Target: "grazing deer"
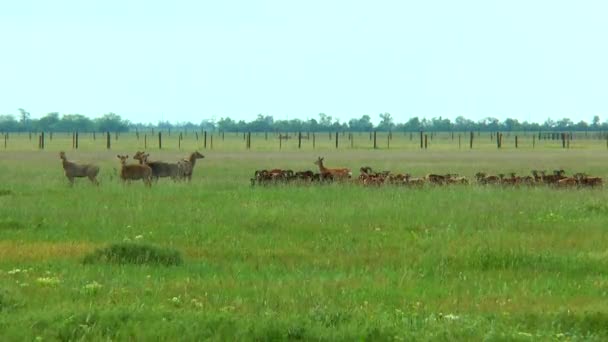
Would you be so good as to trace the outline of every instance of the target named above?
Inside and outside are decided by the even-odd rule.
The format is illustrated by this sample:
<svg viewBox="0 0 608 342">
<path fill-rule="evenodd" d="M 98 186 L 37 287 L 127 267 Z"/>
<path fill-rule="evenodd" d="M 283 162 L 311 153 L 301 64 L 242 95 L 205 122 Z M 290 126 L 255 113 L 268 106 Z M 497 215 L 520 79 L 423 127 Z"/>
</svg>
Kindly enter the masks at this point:
<svg viewBox="0 0 608 342">
<path fill-rule="evenodd" d="M 145 185 L 151 187 L 152 175 L 152 170 L 148 165 L 144 164 L 131 164 L 127 165 L 126 162 L 128 159 L 128 155 L 123 156 L 121 155 L 117 155 L 121 165 L 120 176 L 123 182 L 142 179 Z"/>
<path fill-rule="evenodd" d="M 350 178 L 352 175 L 351 170 L 347 168 L 334 168 L 332 169 L 324 167 L 323 162 L 324 158 L 318 157 L 317 161 L 313 163 L 318 166 L 322 178 L 325 178 L 327 176 L 331 176 L 331 179 L 335 179 L 338 180 Z"/>
<path fill-rule="evenodd" d="M 500 178 L 496 176 L 492 175 L 488 176 L 483 172 L 478 172 L 474 175 L 478 183 L 483 185 L 490 184 L 497 184 L 500 182 Z"/>
<path fill-rule="evenodd" d="M 423 178 L 412 178 L 410 174 L 407 173 L 404 175 L 406 184 L 412 186 L 423 186 L 425 182 L 425 179 Z"/>
<path fill-rule="evenodd" d="M 449 177 L 444 175 L 434 174 L 427 174 L 425 178 L 429 183 L 441 185 L 445 183 Z"/>
<path fill-rule="evenodd" d="M 543 183 L 547 184 L 551 184 L 553 185 L 557 184 L 559 180 L 566 178 L 564 174 L 565 174 L 565 170 L 555 170 L 553 175 L 546 175 L 545 171 L 543 170 L 544 171 L 540 171 L 541 175 L 541 179 Z"/>
<path fill-rule="evenodd" d="M 578 173 L 573 175 L 573 178 L 577 179 L 578 184 L 582 186 L 590 186 L 588 187 L 602 186 L 603 184 L 603 179 L 600 177 L 590 177 L 587 175 L 583 173 Z"/>
<path fill-rule="evenodd" d="M 196 164 L 196 160 L 204 158 L 204 155 L 203 155 L 197 151 L 191 153 L 187 159 L 184 159 L 177 163 L 180 169 L 181 175 L 189 181 L 191 180 L 192 176 L 193 170 Z"/>
<path fill-rule="evenodd" d="M 174 180 L 177 180 L 180 176 L 180 169 L 178 163 L 169 163 L 157 161 L 148 161 L 149 154 L 142 151 L 137 151 L 133 157 L 133 159 L 138 160 L 140 164 L 146 164 L 151 168 L 152 172 L 152 176 L 154 180 L 158 180 L 159 177 L 169 177 Z"/>
<path fill-rule="evenodd" d="M 94 185 L 100 185 L 96 177 L 99 172 L 99 167 L 95 165 L 91 164 L 78 164 L 67 160 L 65 152 L 61 151 L 59 154 L 61 160 L 65 175 L 68 179 L 72 186 L 74 182 L 74 178 L 87 177 Z"/>
</svg>

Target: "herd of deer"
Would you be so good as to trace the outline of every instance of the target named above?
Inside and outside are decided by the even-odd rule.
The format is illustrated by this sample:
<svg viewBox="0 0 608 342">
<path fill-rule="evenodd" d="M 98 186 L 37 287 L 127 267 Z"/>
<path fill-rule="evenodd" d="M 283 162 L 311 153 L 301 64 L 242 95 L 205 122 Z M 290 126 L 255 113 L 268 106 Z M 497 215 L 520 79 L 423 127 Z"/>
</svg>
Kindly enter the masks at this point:
<svg viewBox="0 0 608 342">
<path fill-rule="evenodd" d="M 148 160 L 149 154 L 138 150 L 132 158 L 140 163 L 127 165 L 128 155 L 117 155 L 121 166 L 119 174 L 122 181 L 142 180 L 147 186 L 151 186 L 152 181 L 162 177 L 169 177 L 174 180 L 190 180 L 197 160 L 205 157 L 197 151 L 190 154 L 188 158 L 172 163 Z M 478 184 L 485 185 L 502 185 L 519 186 L 550 185 L 560 187 L 596 187 L 604 185 L 602 178 L 589 176 L 583 173 L 577 173 L 569 177 L 565 175 L 565 170 L 555 170 L 552 174 L 548 174 L 544 171 L 533 170 L 531 176 L 517 176 L 514 172 L 507 177 L 503 174 L 491 175 L 481 172 L 475 173 L 475 178 Z M 352 171 L 347 168 L 328 168 L 324 166 L 324 158 L 319 157 L 314 163 L 319 169 L 318 173 L 309 170 L 296 172 L 289 170 L 276 169 L 255 171 L 254 178 L 250 179 L 252 185 L 261 185 L 283 183 L 294 181 L 309 183 L 316 182 L 349 181 L 352 177 Z M 422 186 L 426 184 L 441 185 L 459 184 L 464 185 L 469 184 L 469 179 L 455 174 L 429 174 L 424 177 L 414 178 L 408 173 L 402 173 L 394 174 L 389 171 L 374 172 L 370 166 L 360 167 L 360 174 L 355 183 L 369 185 L 397 184 L 415 186 Z M 59 154 L 65 174 L 71 185 L 75 178 L 86 177 L 93 183 L 98 185 L 97 176 L 100 170 L 98 166 L 91 164 L 79 164 L 68 160 L 64 151 Z"/>
<path fill-rule="evenodd" d="M 560 187 L 593 187 L 602 186 L 603 180 L 599 177 L 591 177 L 583 173 L 577 173 L 570 177 L 565 176 L 564 170 L 557 170 L 552 174 L 547 175 L 545 171 L 532 170 L 532 176 L 517 176 L 513 172 L 506 178 L 504 174 L 490 175 L 479 171 L 474 177 L 479 185 L 505 185 L 516 186 L 523 185 L 527 186 L 544 185 L 550 185 Z M 254 178 L 250 179 L 252 185 L 262 185 L 295 182 L 309 183 L 314 182 L 325 182 L 351 180 L 352 172 L 346 168 L 326 168 L 323 163 L 324 158 L 319 157 L 314 163 L 319 169 L 318 173 L 309 170 L 294 172 L 290 170 L 283 170 L 279 169 L 255 171 Z M 401 173 L 395 174 L 388 171 L 374 172 L 370 166 L 360 167 L 360 176 L 352 182 L 359 184 L 372 186 L 387 185 L 398 185 L 421 186 L 426 184 L 437 185 L 447 185 L 456 184 L 465 185 L 469 184 L 469 180 L 465 177 L 454 174 L 429 174 L 424 177 L 416 178 L 407 173 Z"/>
<path fill-rule="evenodd" d="M 205 157 L 197 151 L 190 154 L 189 157 L 178 161 L 174 163 L 148 160 L 149 154 L 138 150 L 132 158 L 140 163 L 134 164 L 127 164 L 128 155 L 116 155 L 120 162 L 120 167 L 119 176 L 123 182 L 134 180 L 142 180 L 146 186 L 151 186 L 153 180 L 157 180 L 162 177 L 169 177 L 174 180 L 191 180 L 196 160 Z M 59 153 L 65 175 L 72 185 L 75 178 L 87 177 L 95 186 L 99 184 L 97 178 L 100 168 L 92 164 L 79 164 L 68 160 L 64 151 Z"/>
</svg>

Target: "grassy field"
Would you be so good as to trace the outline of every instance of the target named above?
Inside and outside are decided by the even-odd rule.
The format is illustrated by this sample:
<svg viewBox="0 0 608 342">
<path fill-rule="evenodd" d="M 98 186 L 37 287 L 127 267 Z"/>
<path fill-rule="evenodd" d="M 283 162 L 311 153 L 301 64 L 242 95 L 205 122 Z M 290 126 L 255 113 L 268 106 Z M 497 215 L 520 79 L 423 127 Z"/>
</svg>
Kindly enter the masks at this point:
<svg viewBox="0 0 608 342">
<path fill-rule="evenodd" d="M 352 185 L 249 187 L 253 170 L 267 168 L 313 169 L 316 156 L 325 156 L 327 166 L 351 167 L 356 176 L 363 165 L 421 176 L 427 173 L 457 173 L 470 177 L 476 172 L 529 174 L 530 169 L 557 169 L 608 177 L 606 141 L 580 138 L 572 141 L 569 149 L 562 149 L 559 141 L 536 141 L 533 149 L 530 135 L 520 137 L 520 148 L 514 149 L 513 136 L 505 137 L 501 151 L 488 135 L 476 136 L 474 149 L 470 150 L 463 134 L 461 149 L 448 133 L 434 137 L 427 150 L 420 150 L 418 138 L 396 133 L 387 150 L 387 135 L 378 136 L 382 149 L 372 150 L 368 135 L 356 135 L 352 149 L 346 136 L 339 150 L 326 134 L 317 136 L 314 151 L 309 139 L 299 151 L 296 138 L 284 142 L 279 151 L 277 139 L 252 136 L 252 151 L 245 150 L 242 136 L 215 136 L 213 151 L 188 133 L 179 151 L 176 134 L 164 138 L 164 149 L 148 148 L 152 159 L 174 160 L 197 148 L 207 157 L 198 163 L 191 184 L 161 180 L 149 189 L 138 183 L 123 186 L 117 178 L 118 155 L 144 148 L 142 136 L 121 135 L 108 152 L 103 139 L 82 135 L 79 150 L 72 150 L 71 135 L 56 134 L 42 152 L 28 135 L 11 135 L 4 150 L 0 146 L 0 339 L 5 340 L 199 340 L 207 339 L 310 340 L 608 340 L 608 193 L 603 189 L 500 188 L 475 186 L 429 187 L 414 189 L 394 187 L 368 188 Z M 87 255 L 111 245 L 123 243 L 129 246 L 155 246 L 180 252 L 184 260 L 178 265 L 146 264 L 82 263 Z M 96 162 L 101 168 L 99 188 L 80 178 L 70 189 L 57 154 L 64 149 L 69 159 Z"/>
</svg>

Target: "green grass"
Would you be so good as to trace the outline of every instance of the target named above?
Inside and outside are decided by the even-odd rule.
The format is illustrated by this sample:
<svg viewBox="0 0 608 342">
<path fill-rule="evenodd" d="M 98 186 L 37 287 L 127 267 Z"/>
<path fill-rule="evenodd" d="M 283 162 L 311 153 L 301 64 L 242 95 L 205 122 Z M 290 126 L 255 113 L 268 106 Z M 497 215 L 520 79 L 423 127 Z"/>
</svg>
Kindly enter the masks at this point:
<svg viewBox="0 0 608 342">
<path fill-rule="evenodd" d="M 117 155 L 141 149 L 133 136 L 111 150 L 81 143 L 82 150 L 71 151 L 71 140 L 55 138 L 44 152 L 33 149 L 26 135 L 9 139 L 16 145 L 0 153 L 0 336 L 4 340 L 109 340 L 256 340 L 313 339 L 324 340 L 562 340 L 569 339 L 606 340 L 608 336 L 608 193 L 602 189 L 561 190 L 545 188 L 508 188 L 469 186 L 408 188 L 365 188 L 352 185 L 249 187 L 249 179 L 257 168 L 313 169 L 316 155 L 324 155 L 328 166 L 347 166 L 355 171 L 362 165 L 414 174 L 454 172 L 471 177 L 476 171 L 528 173 L 530 169 L 564 168 L 568 173 L 583 172 L 607 178 L 604 142 L 579 140 L 577 147 L 566 151 L 549 143 L 531 148 L 497 150 L 490 142 L 473 150 L 459 149 L 447 138 L 422 152 L 403 138 L 401 149 L 342 148 L 337 151 L 329 145 L 299 150 L 292 145 L 281 151 L 269 143 L 245 152 L 237 137 L 206 152 L 192 140 L 186 150 L 200 149 L 206 157 L 198 163 L 191 185 L 162 180 L 147 189 L 141 182 L 123 186 L 116 177 Z M 181 264 L 167 268 L 160 263 L 83 263 L 84 258 L 110 246 L 122 246 L 129 260 L 142 249 L 145 255 L 182 255 Z M 101 167 L 101 187 L 95 187 L 82 178 L 70 189 L 56 153 L 65 148 L 69 159 L 97 162 Z M 155 159 L 174 160 L 186 153 L 171 148 L 149 151 Z"/>
</svg>

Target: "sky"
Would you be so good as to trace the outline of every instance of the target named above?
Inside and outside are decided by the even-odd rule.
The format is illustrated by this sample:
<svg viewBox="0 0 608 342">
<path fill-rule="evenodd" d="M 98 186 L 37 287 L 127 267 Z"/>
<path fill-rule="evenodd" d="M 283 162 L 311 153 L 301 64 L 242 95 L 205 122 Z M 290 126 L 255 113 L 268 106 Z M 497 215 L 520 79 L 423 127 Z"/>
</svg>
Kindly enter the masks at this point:
<svg viewBox="0 0 608 342">
<path fill-rule="evenodd" d="M 0 1 L 0 114 L 15 114 L 23 107 L 36 119 L 50 112 L 77 113 L 96 118 L 111 111 L 134 122 L 194 122 L 225 117 L 250 121 L 259 114 L 272 115 L 277 119 L 316 118 L 321 112 L 344 121 L 367 114 L 377 123 L 379 113 L 390 112 L 397 123 L 414 116 L 454 118 L 461 115 L 477 121 L 488 116 L 542 122 L 549 118 L 591 121 L 594 114 L 608 120 L 608 19 L 608 1 L 514 0 L 460 0 L 394 1 L 322 0 L 294 1 L 278 0 L 166 1 L 112 0 Z"/>
</svg>

